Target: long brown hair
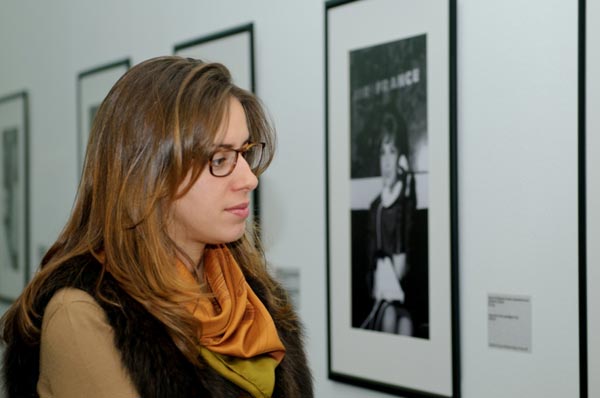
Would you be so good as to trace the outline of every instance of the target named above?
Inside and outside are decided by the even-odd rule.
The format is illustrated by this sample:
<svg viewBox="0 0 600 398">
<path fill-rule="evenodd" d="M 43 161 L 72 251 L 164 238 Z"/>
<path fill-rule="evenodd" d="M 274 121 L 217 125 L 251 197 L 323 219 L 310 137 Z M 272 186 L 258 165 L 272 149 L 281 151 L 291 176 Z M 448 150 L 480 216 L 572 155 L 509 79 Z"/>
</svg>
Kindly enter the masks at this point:
<svg viewBox="0 0 600 398">
<path fill-rule="evenodd" d="M 17 330 L 31 343 L 38 341 L 40 332 L 34 321 L 40 317 L 33 309 L 36 298 L 47 289 L 52 273 L 72 258 L 87 253 L 96 256 L 124 290 L 164 324 L 177 345 L 190 361 L 197 364 L 198 322 L 181 304 L 200 295 L 198 286 L 187 286 L 178 280 L 174 265 L 177 247 L 167 234 L 169 210 L 186 175 L 192 173 L 188 190 L 205 166 L 213 150 L 222 122 L 227 114 L 231 96 L 238 99 L 245 110 L 251 141 L 266 142 L 260 174 L 272 160 L 274 149 L 274 131 L 259 100 L 252 94 L 234 85 L 229 72 L 223 65 L 176 57 L 160 57 L 148 60 L 133 67 L 115 84 L 99 108 L 91 131 L 81 179 L 71 216 L 59 236 L 42 261 L 41 268 L 3 318 L 3 338 L 8 344 L 13 330 Z M 274 285 L 266 270 L 264 256 L 253 226 L 248 222 L 245 235 L 239 240 L 228 245 L 244 272 L 261 281 L 272 293 Z M 273 295 L 274 315 L 286 319 L 290 307 Z"/>
</svg>

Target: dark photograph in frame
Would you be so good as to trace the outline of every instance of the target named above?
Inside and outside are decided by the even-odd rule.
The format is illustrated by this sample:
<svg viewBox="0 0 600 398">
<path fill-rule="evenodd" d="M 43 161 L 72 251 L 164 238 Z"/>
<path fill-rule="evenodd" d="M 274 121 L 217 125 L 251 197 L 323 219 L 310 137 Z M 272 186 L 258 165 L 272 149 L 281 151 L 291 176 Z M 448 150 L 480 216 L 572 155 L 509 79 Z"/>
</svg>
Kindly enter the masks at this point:
<svg viewBox="0 0 600 398">
<path fill-rule="evenodd" d="M 456 2 L 377 0 L 330 1 L 325 4 L 326 134 L 328 373 L 330 379 L 401 396 L 458 398 L 460 394 L 460 371 L 458 325 L 458 278 L 456 140 Z"/>
<path fill-rule="evenodd" d="M 0 257 L 0 301 L 10 303 L 19 295 L 29 278 L 29 261 L 28 257 L 29 237 L 28 233 L 29 195 L 28 144 L 29 137 L 28 124 L 28 96 L 26 92 L 21 92 L 0 98 Z"/>
<path fill-rule="evenodd" d="M 421 35 L 350 52 L 351 134 L 352 266 L 352 326 L 360 328 L 421 338 L 429 338 L 428 323 L 427 204 L 426 35 Z"/>
<path fill-rule="evenodd" d="M 78 151 L 77 155 L 79 171 L 82 168 L 89 135 L 97 112 L 100 105 L 112 87 L 125 72 L 129 69 L 131 64 L 128 58 L 87 69 L 79 73 L 77 77 L 77 107 L 78 129 L 77 147 Z"/>
<path fill-rule="evenodd" d="M 201 60 L 205 62 L 217 62 L 226 66 L 230 71 L 234 84 L 245 90 L 256 93 L 254 63 L 254 23 L 247 23 L 211 33 L 179 43 L 174 46 L 174 54 L 184 57 Z M 248 218 L 250 222 L 259 222 L 260 210 L 259 187 L 253 191 L 251 201 L 252 215 Z"/>
</svg>

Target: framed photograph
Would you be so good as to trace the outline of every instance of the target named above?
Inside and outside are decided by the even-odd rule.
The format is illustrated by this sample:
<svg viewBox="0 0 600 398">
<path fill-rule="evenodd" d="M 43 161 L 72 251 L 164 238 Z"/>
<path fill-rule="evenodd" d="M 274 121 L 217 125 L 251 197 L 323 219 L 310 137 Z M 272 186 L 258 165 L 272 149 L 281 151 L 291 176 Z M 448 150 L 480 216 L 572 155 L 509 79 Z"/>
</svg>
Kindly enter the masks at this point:
<svg viewBox="0 0 600 398">
<path fill-rule="evenodd" d="M 130 67 L 130 59 L 124 59 L 112 63 L 106 64 L 86 70 L 78 74 L 77 83 L 78 147 L 78 164 L 79 170 L 82 170 L 89 134 L 97 111 L 100 105 L 112 87 L 117 81 Z"/>
<path fill-rule="evenodd" d="M 254 29 L 253 22 L 213 33 L 174 45 L 174 51 L 175 55 L 211 62 L 221 63 L 227 67 L 231 73 L 233 81 L 236 85 L 244 89 L 255 93 L 254 52 Z M 258 222 L 259 214 L 259 187 L 253 192 L 252 203 L 253 214 L 250 218 Z"/>
<path fill-rule="evenodd" d="M 29 196 L 28 143 L 29 137 L 28 106 L 28 96 L 26 92 L 21 92 L 0 98 L 0 247 L 0 302 L 10 303 L 16 299 L 29 279 L 29 263 L 28 259 L 29 247 L 28 233 L 29 217 Z"/>
<path fill-rule="evenodd" d="M 598 306 L 600 302 L 600 293 L 597 288 L 596 281 L 600 280 L 600 248 L 597 243 L 600 238 L 600 184 L 600 116 L 597 111 L 600 107 L 600 77 L 598 73 L 600 69 L 600 0 L 579 0 L 580 20 L 579 111 L 580 128 L 579 132 L 580 184 L 580 251 L 580 271 L 581 345 L 581 398 L 600 396 L 600 380 L 597 376 L 600 371 L 600 314 Z"/>
<path fill-rule="evenodd" d="M 460 397 L 459 374 L 456 165 L 456 1 L 373 0 L 327 1 L 325 22 L 326 40 L 326 163 L 328 279 L 328 371 L 331 379 L 407 397 Z M 361 28 L 368 20 L 369 30 Z"/>
</svg>

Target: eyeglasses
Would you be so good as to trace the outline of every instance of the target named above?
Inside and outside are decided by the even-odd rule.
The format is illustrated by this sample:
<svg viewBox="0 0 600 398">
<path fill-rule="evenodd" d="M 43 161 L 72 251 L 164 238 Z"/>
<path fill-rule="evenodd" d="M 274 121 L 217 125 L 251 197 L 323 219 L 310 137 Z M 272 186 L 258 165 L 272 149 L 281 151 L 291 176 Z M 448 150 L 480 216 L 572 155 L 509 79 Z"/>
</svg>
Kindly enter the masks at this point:
<svg viewBox="0 0 600 398">
<path fill-rule="evenodd" d="M 223 148 L 216 151 L 210 157 L 208 164 L 210 173 L 216 177 L 224 177 L 230 175 L 236 167 L 239 153 L 243 156 L 253 173 L 257 172 L 261 163 L 263 151 L 266 143 L 260 142 L 256 143 L 246 143 L 239 149 L 231 149 Z"/>
</svg>

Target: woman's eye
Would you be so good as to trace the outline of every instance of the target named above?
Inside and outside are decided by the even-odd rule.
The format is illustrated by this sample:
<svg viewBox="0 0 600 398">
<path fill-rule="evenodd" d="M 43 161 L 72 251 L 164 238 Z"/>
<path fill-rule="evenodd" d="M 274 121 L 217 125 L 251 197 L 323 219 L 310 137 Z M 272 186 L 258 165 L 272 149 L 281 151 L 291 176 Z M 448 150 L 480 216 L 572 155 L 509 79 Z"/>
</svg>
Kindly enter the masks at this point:
<svg viewBox="0 0 600 398">
<path fill-rule="evenodd" d="M 211 162 L 212 167 L 221 167 L 226 164 L 227 160 L 227 157 L 223 154 L 215 154 L 212 159 Z"/>
</svg>

